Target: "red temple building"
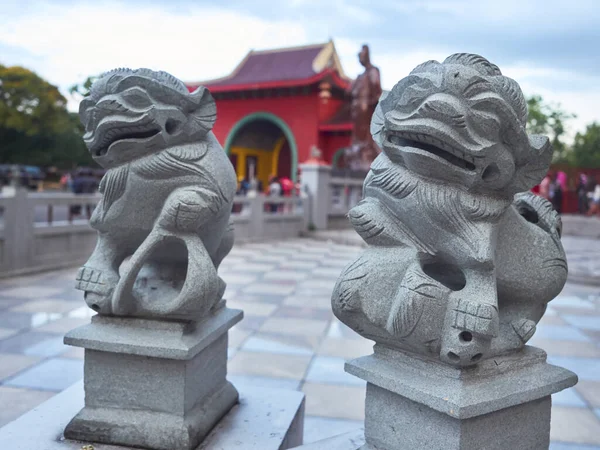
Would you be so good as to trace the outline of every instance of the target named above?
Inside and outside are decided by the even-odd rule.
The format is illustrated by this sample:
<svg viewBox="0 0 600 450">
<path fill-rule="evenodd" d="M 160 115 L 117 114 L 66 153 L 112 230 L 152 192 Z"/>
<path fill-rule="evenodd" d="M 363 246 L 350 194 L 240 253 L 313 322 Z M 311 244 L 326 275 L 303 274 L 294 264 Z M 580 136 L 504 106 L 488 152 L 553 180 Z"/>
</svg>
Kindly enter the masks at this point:
<svg viewBox="0 0 600 450">
<path fill-rule="evenodd" d="M 208 87 L 215 99 L 217 106 L 217 120 L 213 131 L 232 161 L 239 178 L 247 177 L 253 166 L 256 178 L 266 186 L 271 175 L 286 177 L 296 181 L 299 163 L 309 160 L 312 146 L 321 149 L 323 161 L 333 165 L 350 143 L 352 127 L 350 119 L 350 99 L 345 93 L 352 81 L 345 76 L 333 42 L 322 44 L 262 51 L 250 51 L 230 75 L 219 79 L 186 83 L 190 91 L 200 85 Z"/>
</svg>

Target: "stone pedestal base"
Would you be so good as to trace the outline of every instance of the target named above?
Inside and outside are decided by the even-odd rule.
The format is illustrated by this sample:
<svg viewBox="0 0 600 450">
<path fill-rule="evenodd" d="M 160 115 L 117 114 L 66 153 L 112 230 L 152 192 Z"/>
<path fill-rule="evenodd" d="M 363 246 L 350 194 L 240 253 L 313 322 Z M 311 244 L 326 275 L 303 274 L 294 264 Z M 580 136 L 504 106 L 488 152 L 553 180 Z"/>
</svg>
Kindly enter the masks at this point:
<svg viewBox="0 0 600 450">
<path fill-rule="evenodd" d="M 65 337 L 65 343 L 85 348 L 84 384 L 85 388 L 85 407 L 71 420 L 64 432 L 66 438 L 79 440 L 165 450 L 179 449 L 186 450 L 194 449 L 216 424 L 238 401 L 238 392 L 226 379 L 227 349 L 227 331 L 242 318 L 242 312 L 223 307 L 199 323 L 191 323 L 95 316 L 90 324 L 71 331 Z"/>
<path fill-rule="evenodd" d="M 355 432 L 303 447 L 308 449 L 367 450 L 547 450 L 549 446 L 551 403 L 551 395 L 576 384 L 577 376 L 568 370 L 547 364 L 545 351 L 530 346 L 517 353 L 484 361 L 474 368 L 458 369 L 375 345 L 375 354 L 346 363 L 346 371 L 367 381 L 364 440 L 358 439 Z"/>
<path fill-rule="evenodd" d="M 356 430 L 338 435 L 315 442 L 303 445 L 296 450 L 358 450 L 362 448 L 365 443 L 364 433 L 364 429 L 361 428 Z M 384 448 L 379 450 L 385 450 Z"/>
<path fill-rule="evenodd" d="M 375 447 L 367 445 L 362 449 L 415 450 L 419 449 L 436 450 L 448 449 L 473 450 L 477 449 L 496 450 L 516 449 L 531 450 L 545 450 L 549 448 L 551 400 L 550 395 L 530 402 L 471 418 L 459 419 L 423 405 L 369 383 L 367 389 L 365 432 L 366 441 Z"/>
<path fill-rule="evenodd" d="M 304 396 L 301 392 L 278 389 L 243 387 L 240 391 L 240 401 L 219 422 L 195 450 L 285 450 L 302 445 L 304 412 Z M 12 422 L 0 428 L 0 450 L 80 450 L 89 446 L 99 450 L 133 450 L 133 447 L 98 444 L 88 441 L 72 440 L 63 438 L 63 430 L 68 422 L 83 406 L 83 383 L 79 382 Z"/>
<path fill-rule="evenodd" d="M 546 353 L 530 346 L 518 353 L 485 361 L 472 368 L 459 369 L 376 346 L 375 354 L 347 363 L 346 371 L 367 381 L 365 420 L 365 437 L 367 445 L 388 450 L 468 450 L 475 449 L 498 450 L 547 450 L 549 446 L 551 394 L 572 386 L 578 381 L 576 375 L 569 371 L 546 363 Z"/>
</svg>

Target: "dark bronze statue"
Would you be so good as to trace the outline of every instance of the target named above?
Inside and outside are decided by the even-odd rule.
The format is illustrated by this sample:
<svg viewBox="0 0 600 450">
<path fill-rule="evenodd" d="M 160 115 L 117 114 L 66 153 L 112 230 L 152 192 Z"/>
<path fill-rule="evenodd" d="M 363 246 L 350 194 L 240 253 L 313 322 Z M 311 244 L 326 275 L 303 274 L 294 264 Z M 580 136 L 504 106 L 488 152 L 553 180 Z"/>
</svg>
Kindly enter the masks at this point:
<svg viewBox="0 0 600 450">
<path fill-rule="evenodd" d="M 370 123 L 377 104 L 382 93 L 379 69 L 371 64 L 368 45 L 364 45 L 358 55 L 361 65 L 365 67 L 365 71 L 356 78 L 348 90 L 352 98 L 351 105 L 351 116 L 353 124 L 352 143 L 345 153 L 345 166 L 354 170 L 368 171 L 371 163 L 380 152 L 378 145 L 373 140 L 370 131 Z"/>
</svg>

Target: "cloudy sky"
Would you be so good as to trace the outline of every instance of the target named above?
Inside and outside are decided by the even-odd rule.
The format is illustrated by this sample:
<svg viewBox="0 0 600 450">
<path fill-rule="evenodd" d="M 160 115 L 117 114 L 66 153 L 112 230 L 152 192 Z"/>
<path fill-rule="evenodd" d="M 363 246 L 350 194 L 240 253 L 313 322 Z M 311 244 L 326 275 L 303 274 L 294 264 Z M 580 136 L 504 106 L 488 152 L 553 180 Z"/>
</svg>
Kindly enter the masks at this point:
<svg viewBox="0 0 600 450">
<path fill-rule="evenodd" d="M 347 75 L 356 76 L 361 70 L 356 55 L 362 43 L 370 44 L 373 62 L 381 68 L 383 87 L 390 88 L 417 64 L 429 59 L 442 59 L 454 52 L 471 52 L 481 54 L 500 66 L 504 74 L 517 80 L 527 95 L 538 94 L 579 116 L 570 123 L 570 135 L 600 117 L 600 0 L 217 0 L 116 0 L 112 1 L 26 0 L 3 0 L 0 15 L 0 64 L 25 66 L 57 85 L 67 94 L 67 86 L 114 67 L 146 67 L 165 70 L 186 81 L 209 79 L 228 74 L 249 50 L 324 42 L 333 37 Z"/>
</svg>

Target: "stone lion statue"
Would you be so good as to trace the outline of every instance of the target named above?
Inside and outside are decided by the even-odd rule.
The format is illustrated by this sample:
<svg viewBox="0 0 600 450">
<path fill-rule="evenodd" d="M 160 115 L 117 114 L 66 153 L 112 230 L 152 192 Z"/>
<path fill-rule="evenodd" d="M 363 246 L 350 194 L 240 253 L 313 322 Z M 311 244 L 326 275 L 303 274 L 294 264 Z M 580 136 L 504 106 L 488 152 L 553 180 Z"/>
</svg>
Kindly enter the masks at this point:
<svg viewBox="0 0 600 450">
<path fill-rule="evenodd" d="M 205 314 L 219 302 L 226 286 L 215 271 L 233 245 L 233 230 L 229 223 L 231 209 L 236 187 L 236 177 L 230 162 L 211 130 L 216 119 L 216 105 L 208 90 L 201 87 L 190 93 L 183 83 L 168 73 L 149 70 L 116 69 L 103 75 L 93 83 L 90 94 L 80 103 L 80 118 L 85 127 L 84 140 L 94 159 L 108 170 L 100 185 L 102 198 L 91 218 L 91 226 L 99 232 L 96 249 L 77 275 L 76 288 L 85 291 L 86 303 L 100 314 L 195 319 Z"/>
<path fill-rule="evenodd" d="M 499 68 L 481 56 L 470 54 L 454 54 L 443 62 L 429 61 L 417 67 L 381 98 L 371 123 L 371 132 L 383 151 L 373 163 L 364 184 L 364 200 L 350 211 L 349 218 L 355 229 L 370 247 L 344 270 L 334 290 L 331 303 L 336 316 L 359 333 L 381 345 L 415 353 L 456 366 L 470 366 L 481 360 L 520 349 L 531 337 L 549 302 L 561 291 L 567 276 L 567 265 L 560 239 L 561 221 L 548 202 L 527 192 L 546 175 L 553 152 L 547 137 L 526 134 L 527 105 L 516 81 L 502 75 Z"/>
</svg>

